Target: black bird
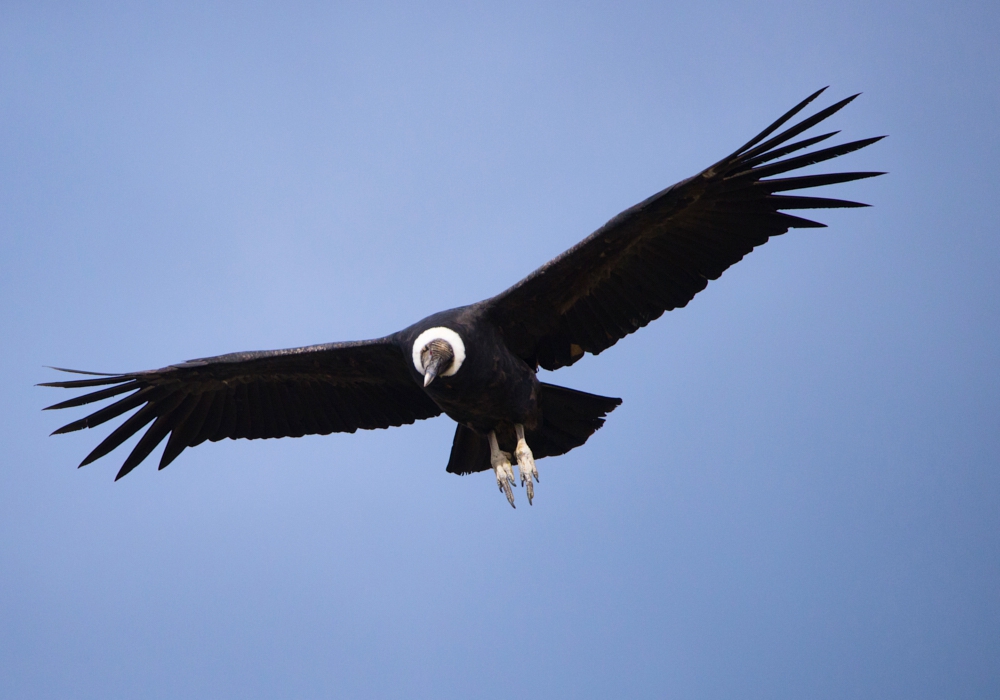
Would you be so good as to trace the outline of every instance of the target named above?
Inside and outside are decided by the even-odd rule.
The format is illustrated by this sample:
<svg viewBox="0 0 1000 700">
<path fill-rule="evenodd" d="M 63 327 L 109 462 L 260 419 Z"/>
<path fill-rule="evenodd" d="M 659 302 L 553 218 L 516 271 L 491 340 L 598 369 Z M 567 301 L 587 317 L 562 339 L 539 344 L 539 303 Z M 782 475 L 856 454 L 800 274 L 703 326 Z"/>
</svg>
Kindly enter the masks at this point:
<svg viewBox="0 0 1000 700">
<path fill-rule="evenodd" d="M 757 246 L 790 229 L 824 225 L 785 212 L 789 210 L 867 206 L 856 202 L 780 193 L 857 180 L 884 173 L 853 172 L 778 178 L 774 176 L 853 152 L 883 138 L 870 138 L 789 157 L 839 133 L 835 131 L 788 143 L 850 103 L 853 95 L 770 137 L 823 91 L 815 92 L 727 158 L 617 215 L 594 233 L 496 297 L 432 315 L 399 332 L 375 340 L 335 343 L 266 352 L 243 352 L 195 360 L 155 370 L 121 374 L 80 373 L 94 378 L 46 383 L 42 386 L 101 389 L 49 407 L 61 410 L 128 394 L 90 415 L 56 430 L 54 435 L 93 427 L 138 408 L 82 461 L 81 467 L 107 454 L 149 424 L 115 478 L 129 473 L 169 436 L 158 467 L 162 469 L 188 447 L 220 439 L 292 437 L 398 426 L 445 413 L 458 423 L 446 471 L 460 475 L 493 468 L 499 487 L 514 506 L 512 453 L 531 504 L 538 458 L 560 455 L 585 443 L 621 401 L 539 382 L 537 368 L 553 370 L 573 364 L 589 352 L 596 355 L 669 310 L 685 306 L 701 289 Z"/>
</svg>

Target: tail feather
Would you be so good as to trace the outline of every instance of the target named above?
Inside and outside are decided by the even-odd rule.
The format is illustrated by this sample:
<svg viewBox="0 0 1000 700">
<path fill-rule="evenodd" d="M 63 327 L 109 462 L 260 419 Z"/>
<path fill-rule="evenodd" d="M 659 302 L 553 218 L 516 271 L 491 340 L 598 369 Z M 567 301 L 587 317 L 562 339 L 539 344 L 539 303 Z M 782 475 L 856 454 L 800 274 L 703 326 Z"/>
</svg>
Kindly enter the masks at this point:
<svg viewBox="0 0 1000 700">
<path fill-rule="evenodd" d="M 545 457 L 561 455 L 581 445 L 604 424 L 606 416 L 622 403 L 622 399 L 599 396 L 563 387 L 543 383 L 540 398 L 542 413 L 542 425 L 537 429 L 526 433 L 526 440 L 536 460 Z M 449 473 L 466 474 L 491 469 L 488 439 L 463 425 L 458 425 L 447 469 Z M 499 435 L 501 447 L 511 438 L 504 435 Z"/>
<path fill-rule="evenodd" d="M 453 441 L 452 449 L 447 467 L 447 472 L 461 475 L 483 471 L 491 468 L 490 459 L 490 450 L 487 438 L 479 434 L 462 424 L 458 424 Z"/>
</svg>

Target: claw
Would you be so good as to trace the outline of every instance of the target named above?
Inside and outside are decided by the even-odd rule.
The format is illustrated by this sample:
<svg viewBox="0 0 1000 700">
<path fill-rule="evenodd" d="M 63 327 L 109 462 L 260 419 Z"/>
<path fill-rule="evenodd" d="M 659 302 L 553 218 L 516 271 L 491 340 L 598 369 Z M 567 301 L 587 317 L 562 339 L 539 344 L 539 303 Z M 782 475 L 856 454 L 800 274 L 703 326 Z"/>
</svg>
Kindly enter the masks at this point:
<svg viewBox="0 0 1000 700">
<path fill-rule="evenodd" d="M 516 508 L 512 488 L 515 484 L 512 467 L 510 454 L 499 449 L 494 431 L 489 433 L 489 440 L 491 452 L 491 465 L 495 473 L 499 490 L 503 492 L 511 506 Z"/>
<path fill-rule="evenodd" d="M 509 453 L 502 452 L 503 457 L 503 461 L 494 467 L 499 488 L 505 495 L 512 507 L 515 507 L 512 489 L 515 485 L 515 482 Z"/>
<path fill-rule="evenodd" d="M 515 427 L 518 441 L 515 452 L 521 483 L 526 489 L 529 505 L 532 505 L 534 490 L 534 486 L 533 482 L 539 482 L 538 474 L 533 457 L 533 455 L 525 440 L 523 426 L 518 423 Z"/>
</svg>

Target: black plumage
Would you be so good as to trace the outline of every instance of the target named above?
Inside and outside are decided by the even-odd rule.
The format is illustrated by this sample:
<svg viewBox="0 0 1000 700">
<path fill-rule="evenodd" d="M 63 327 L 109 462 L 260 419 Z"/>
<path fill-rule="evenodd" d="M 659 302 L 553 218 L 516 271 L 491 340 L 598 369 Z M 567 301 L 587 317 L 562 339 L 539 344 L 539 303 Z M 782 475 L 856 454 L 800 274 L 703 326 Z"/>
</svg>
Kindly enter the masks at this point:
<svg viewBox="0 0 1000 700">
<path fill-rule="evenodd" d="M 79 372 L 90 378 L 47 383 L 43 386 L 96 390 L 49 407 L 58 410 L 115 398 L 114 402 L 54 432 L 63 433 L 93 427 L 136 410 L 85 458 L 81 466 L 100 458 L 145 429 L 115 478 L 126 475 L 166 439 L 158 468 L 165 467 L 186 449 L 208 440 L 292 437 L 398 426 L 445 413 L 459 422 L 447 470 L 461 474 L 495 468 L 499 486 L 513 499 L 501 473 L 507 459 L 507 484 L 513 484 L 507 452 L 514 449 L 531 498 L 532 452 L 535 458 L 562 454 L 584 443 L 621 401 L 538 382 L 537 368 L 553 370 L 575 363 L 586 353 L 598 354 L 667 311 L 686 305 L 704 286 L 756 247 L 792 228 L 824 226 L 787 212 L 808 209 L 867 206 L 856 202 L 784 193 L 872 177 L 882 173 L 852 172 L 785 177 L 776 176 L 856 151 L 882 138 L 870 138 L 794 155 L 836 135 L 832 132 L 793 142 L 795 137 L 834 114 L 854 98 L 843 100 L 772 136 L 823 91 L 806 99 L 730 156 L 617 215 L 597 231 L 499 295 L 473 305 L 435 314 L 397 333 L 370 341 L 337 343 L 266 352 L 245 352 L 195 360 L 156 370 L 110 375 Z M 521 444 L 532 445 L 525 458 Z"/>
</svg>

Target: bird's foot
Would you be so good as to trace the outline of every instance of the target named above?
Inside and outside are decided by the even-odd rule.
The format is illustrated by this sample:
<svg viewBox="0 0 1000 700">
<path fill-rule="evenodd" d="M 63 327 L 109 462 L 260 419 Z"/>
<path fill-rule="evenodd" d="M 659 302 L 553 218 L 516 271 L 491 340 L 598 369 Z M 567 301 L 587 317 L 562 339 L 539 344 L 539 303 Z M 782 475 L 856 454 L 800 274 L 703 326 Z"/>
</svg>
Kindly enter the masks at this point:
<svg viewBox="0 0 1000 700">
<path fill-rule="evenodd" d="M 531 451 L 522 440 L 517 447 L 516 454 L 521 485 L 525 486 L 529 505 L 533 505 L 534 487 L 534 482 L 539 481 L 537 469 L 535 465 Z"/>
<path fill-rule="evenodd" d="M 514 497 L 512 489 L 515 485 L 510 453 L 500 450 L 496 439 L 495 432 L 489 433 L 489 440 L 491 452 L 491 465 L 495 473 L 499 489 L 504 493 L 508 501 L 512 507 L 516 507 L 514 503 Z"/>
<path fill-rule="evenodd" d="M 518 440 L 515 452 L 520 477 L 521 485 L 526 487 L 527 496 L 529 501 L 529 505 L 532 505 L 534 490 L 534 482 L 539 482 L 538 472 L 534 462 L 533 455 L 525 440 L 523 430 L 523 426 L 517 424 L 516 429 Z"/>
<path fill-rule="evenodd" d="M 500 451 L 500 459 L 494 461 L 493 465 L 499 489 L 504 493 L 511 506 L 515 507 L 512 489 L 515 485 L 515 482 L 509 453 Z"/>
</svg>

